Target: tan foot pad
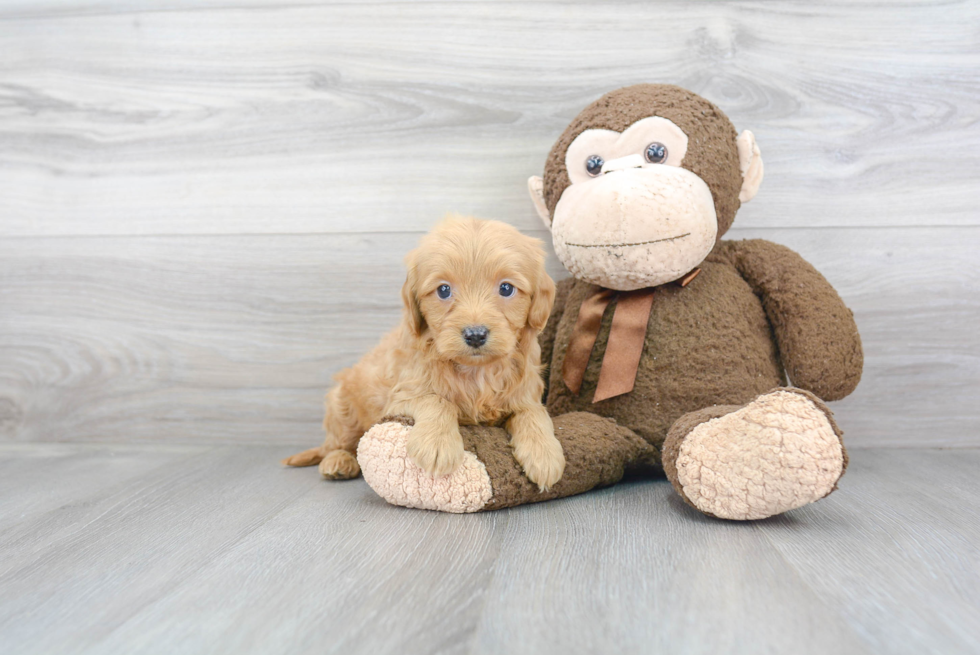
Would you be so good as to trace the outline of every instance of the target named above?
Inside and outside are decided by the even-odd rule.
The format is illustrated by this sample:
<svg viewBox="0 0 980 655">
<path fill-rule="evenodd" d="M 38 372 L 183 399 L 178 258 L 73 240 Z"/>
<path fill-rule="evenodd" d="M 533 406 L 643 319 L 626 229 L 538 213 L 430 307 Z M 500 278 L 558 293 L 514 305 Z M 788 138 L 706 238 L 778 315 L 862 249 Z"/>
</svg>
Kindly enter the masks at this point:
<svg viewBox="0 0 980 655">
<path fill-rule="evenodd" d="M 830 494 L 843 472 L 844 455 L 840 440 L 826 414 L 810 399 L 800 394 L 781 390 L 764 395 L 737 411 L 699 424 L 683 439 L 676 462 L 677 478 L 687 499 L 702 511 L 724 519 L 747 520 L 766 518 L 807 504 Z"/>
<path fill-rule="evenodd" d="M 358 447 L 357 456 L 364 478 L 374 491 L 388 502 L 400 506 L 456 513 L 476 512 L 484 508 L 492 496 L 492 487 L 485 467 L 472 452 L 465 451 L 463 462 L 452 474 L 439 478 L 433 478 L 417 466 L 407 455 L 406 444 L 411 427 L 395 422 L 377 424 L 361 437 Z"/>
</svg>

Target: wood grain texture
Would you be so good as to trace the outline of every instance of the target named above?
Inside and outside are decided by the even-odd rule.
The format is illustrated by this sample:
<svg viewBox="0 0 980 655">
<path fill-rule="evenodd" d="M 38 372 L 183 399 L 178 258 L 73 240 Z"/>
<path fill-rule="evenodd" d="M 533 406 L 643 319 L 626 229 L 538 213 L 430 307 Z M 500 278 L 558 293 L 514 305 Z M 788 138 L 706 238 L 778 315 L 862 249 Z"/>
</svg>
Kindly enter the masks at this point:
<svg viewBox="0 0 980 655">
<path fill-rule="evenodd" d="M 731 237 L 766 237 L 797 249 L 824 272 L 856 313 L 868 356 L 866 376 L 854 396 L 834 406 L 852 444 L 980 445 L 978 302 L 980 99 L 980 4 L 972 2 L 643 2 L 271 2 L 267 0 L 167 0 L 149 5 L 124 0 L 0 2 L 0 441 L 317 443 L 321 397 L 334 372 L 353 362 L 398 320 L 402 254 L 447 210 L 499 218 L 546 239 L 526 197 L 526 176 L 540 173 L 547 150 L 570 118 L 602 92 L 635 82 L 670 81 L 698 91 L 722 106 L 738 127 L 754 129 L 766 161 L 766 180 L 758 197 L 741 209 Z M 552 275 L 566 275 L 552 256 Z"/>
<path fill-rule="evenodd" d="M 812 590 L 798 583 L 795 573 L 752 524 L 723 523 L 705 518 L 688 509 L 665 483 L 629 483 L 569 500 L 530 506 L 512 516 L 474 644 L 474 652 L 577 653 L 710 653 L 714 652 L 825 653 L 872 653 L 856 632 L 842 620 L 833 607 L 818 600 Z"/>
<path fill-rule="evenodd" d="M 151 474 L 155 469 L 204 451 L 205 447 L 161 445 L 154 447 L 150 456 L 144 447 L 121 444 L 108 445 L 78 444 L 51 444 L 49 448 L 39 450 L 31 444 L 4 444 L 0 456 L 0 496 L 3 506 L 0 516 L 0 532 L 4 532 L 14 523 L 29 521 L 48 513 L 71 510 L 85 504 L 88 498 L 102 494 L 116 487 L 132 485 L 134 480 Z M 5 571 L 8 565 L 15 560 L 7 546 L 0 550 L 0 572 Z"/>
<path fill-rule="evenodd" d="M 300 233 L 425 230 L 434 217 L 451 210 L 505 218 L 525 230 L 539 226 L 526 196 L 525 179 L 540 172 L 549 147 L 572 116 L 602 93 L 630 83 L 669 80 L 717 101 L 740 129 L 753 129 L 765 155 L 767 178 L 760 194 L 740 215 L 741 226 L 978 225 L 980 128 L 980 41 L 975 37 L 980 8 L 975 2 L 833 3 L 684 2 L 659 3 L 439 2 L 288 4 L 262 2 L 175 2 L 146 5 L 128 2 L 13 2 L 0 9 L 0 235 Z"/>
<path fill-rule="evenodd" d="M 95 495 L 82 502 L 6 529 L 0 542 L 6 570 L 0 577 L 0 628 L 11 651 L 62 652 L 79 649 L 104 638 L 129 617 L 167 593 L 210 560 L 267 521 L 292 500 L 310 490 L 310 485 L 288 484 L 279 476 L 260 475 L 260 470 L 277 470 L 271 449 L 246 451 L 224 447 L 193 456 L 160 468 L 130 484 L 116 486 L 111 493 Z M 84 600 L 94 596 L 101 600 L 95 605 Z"/>
<path fill-rule="evenodd" d="M 839 490 L 818 503 L 765 522 L 735 523 L 707 519 L 682 503 L 665 480 L 629 482 L 578 497 L 484 514 L 459 516 L 386 506 L 362 481 L 322 482 L 314 470 L 284 469 L 276 463 L 284 447 L 214 447 L 183 453 L 156 445 L 129 446 L 124 455 L 137 476 L 119 476 L 112 451 L 98 445 L 0 444 L 0 468 L 42 476 L 61 465 L 66 486 L 82 491 L 68 507 L 56 507 L 35 490 L 36 506 L 12 510 L 1 503 L 0 642 L 9 653 L 443 653 L 817 653 L 972 654 L 979 649 L 980 494 L 974 473 L 980 462 L 980 450 L 857 449 Z M 65 470 L 68 454 L 89 464 Z"/>
<path fill-rule="evenodd" d="M 275 472 L 285 479 L 314 480 L 315 488 L 253 534 L 201 569 L 197 580 L 188 580 L 174 593 L 133 616 L 101 645 L 111 652 L 152 649 L 158 643 L 175 643 L 181 652 L 400 653 L 466 653 L 492 579 L 508 519 L 492 513 L 461 522 L 456 515 L 408 511 L 387 505 L 360 480 L 334 485 L 324 484 L 312 470 Z M 222 613 L 202 627 L 199 617 L 210 614 L 215 597 L 224 598 Z M 267 615 L 272 621 L 249 621 L 249 617 Z"/>
<path fill-rule="evenodd" d="M 336 371 L 353 363 L 400 319 L 403 254 L 415 245 L 417 234 L 228 237 L 88 238 L 0 240 L 0 280 L 4 286 L 0 337 L 0 436 L 15 441 L 138 441 L 266 443 L 316 443 L 321 439 L 322 395 Z M 825 230 L 734 230 L 733 237 L 768 236 L 799 251 L 829 278 L 855 313 L 866 350 L 866 375 L 854 396 L 833 405 L 850 445 L 980 445 L 980 422 L 974 401 L 980 391 L 980 337 L 973 326 L 980 323 L 980 276 L 973 261 L 980 244 L 980 227 Z M 560 274 L 552 257 L 552 274 Z"/>
<path fill-rule="evenodd" d="M 840 486 L 848 492 L 840 502 L 809 506 L 791 514 L 770 520 L 765 536 L 816 593 L 839 612 L 850 625 L 878 645 L 873 652 L 912 653 L 917 650 L 941 653 L 964 653 L 980 649 L 980 526 L 976 509 L 980 494 L 976 484 L 980 453 L 972 450 L 955 453 L 939 451 L 859 451 Z M 799 527 L 817 520 L 827 527 L 822 539 L 814 539 Z M 945 599 L 953 602 L 909 602 L 913 598 Z M 888 576 L 888 587 L 865 582 Z M 826 575 L 831 566 L 835 574 Z"/>
</svg>

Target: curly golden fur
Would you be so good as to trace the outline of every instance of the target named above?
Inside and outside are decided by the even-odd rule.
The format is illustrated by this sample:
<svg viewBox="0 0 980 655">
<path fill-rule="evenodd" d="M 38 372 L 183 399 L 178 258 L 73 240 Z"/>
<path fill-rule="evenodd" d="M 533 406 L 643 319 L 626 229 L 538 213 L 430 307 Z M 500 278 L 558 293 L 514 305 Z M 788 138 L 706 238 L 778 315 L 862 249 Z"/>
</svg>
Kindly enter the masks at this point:
<svg viewBox="0 0 980 655">
<path fill-rule="evenodd" d="M 555 298 L 555 285 L 544 269 L 545 255 L 540 242 L 501 222 L 449 216 L 423 238 L 418 248 L 405 257 L 408 273 L 401 295 L 405 306 L 404 320 L 356 365 L 335 375 L 336 385 L 326 394 L 325 444 L 282 461 L 291 466 L 317 465 L 325 479 L 355 478 L 360 472 L 355 456 L 357 443 L 364 432 L 386 415 L 408 415 L 416 420 L 406 448 L 416 464 L 436 477 L 450 473 L 461 463 L 464 453 L 459 424 L 506 425 L 515 456 L 529 478 L 545 490 L 559 481 L 566 463 L 551 420 L 541 401 L 544 387 L 540 372 L 541 351 L 536 338 L 547 322 Z M 465 329 L 485 328 L 485 342 L 475 346 L 466 341 Z M 516 289 L 509 297 L 500 291 L 504 282 Z M 450 297 L 440 298 L 439 288 L 450 287 Z"/>
</svg>

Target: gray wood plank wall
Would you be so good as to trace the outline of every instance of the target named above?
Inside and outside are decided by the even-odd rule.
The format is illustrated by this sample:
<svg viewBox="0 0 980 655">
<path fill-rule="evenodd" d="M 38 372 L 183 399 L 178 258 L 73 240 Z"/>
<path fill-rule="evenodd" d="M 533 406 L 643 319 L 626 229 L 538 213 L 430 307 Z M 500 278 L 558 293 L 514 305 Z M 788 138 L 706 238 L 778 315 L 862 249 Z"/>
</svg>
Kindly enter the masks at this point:
<svg viewBox="0 0 980 655">
<path fill-rule="evenodd" d="M 851 445 L 980 445 L 980 280 L 976 258 L 980 241 L 980 2 L 517 2 L 278 3 L 268 0 L 142 3 L 111 1 L 20 0 L 0 3 L 0 439 L 10 441 L 317 442 L 323 388 L 398 319 L 402 256 L 434 221 L 449 210 L 502 219 L 545 238 L 524 191 L 527 176 L 540 173 L 548 148 L 572 116 L 605 91 L 636 82 L 667 81 L 695 90 L 722 106 L 739 129 L 754 130 L 766 161 L 766 179 L 757 198 L 740 211 L 731 238 L 762 237 L 789 245 L 818 266 L 854 310 L 866 344 L 867 374 L 855 395 L 834 405 Z M 552 274 L 566 275 L 552 256 Z"/>
</svg>

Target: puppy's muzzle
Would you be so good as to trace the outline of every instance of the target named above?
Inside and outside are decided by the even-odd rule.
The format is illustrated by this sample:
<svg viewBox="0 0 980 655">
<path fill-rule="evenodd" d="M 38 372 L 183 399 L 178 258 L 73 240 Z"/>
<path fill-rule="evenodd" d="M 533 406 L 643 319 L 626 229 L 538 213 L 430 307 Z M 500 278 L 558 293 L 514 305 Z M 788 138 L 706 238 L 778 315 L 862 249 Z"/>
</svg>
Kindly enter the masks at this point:
<svg viewBox="0 0 980 655">
<path fill-rule="evenodd" d="M 462 330 L 462 336 L 465 343 L 473 348 L 480 348 L 486 343 L 489 334 L 489 330 L 486 326 L 480 325 L 478 326 L 468 326 Z"/>
</svg>

